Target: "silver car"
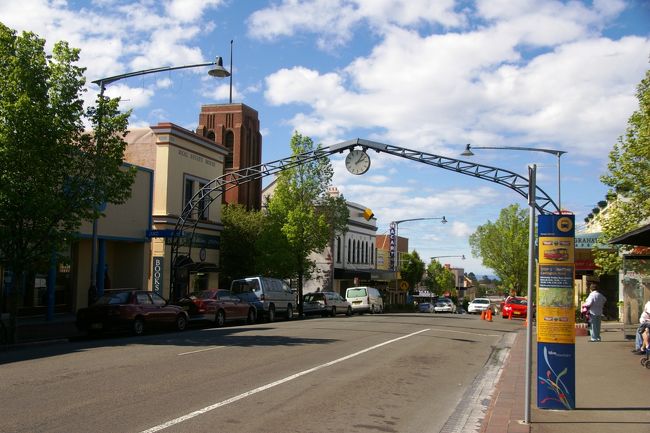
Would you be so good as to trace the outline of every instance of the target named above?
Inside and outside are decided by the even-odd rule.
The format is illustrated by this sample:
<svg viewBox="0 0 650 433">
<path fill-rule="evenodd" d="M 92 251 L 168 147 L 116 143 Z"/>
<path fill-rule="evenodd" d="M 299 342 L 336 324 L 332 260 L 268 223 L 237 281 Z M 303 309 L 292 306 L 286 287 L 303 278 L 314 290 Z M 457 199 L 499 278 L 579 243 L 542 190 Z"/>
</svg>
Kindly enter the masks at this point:
<svg viewBox="0 0 650 433">
<path fill-rule="evenodd" d="M 349 316 L 352 314 L 352 307 L 349 302 L 336 292 L 314 292 L 305 294 L 303 298 L 303 314 L 308 315 L 320 315 L 324 317 L 329 316 L 335 317 L 338 314 L 345 314 Z"/>
</svg>

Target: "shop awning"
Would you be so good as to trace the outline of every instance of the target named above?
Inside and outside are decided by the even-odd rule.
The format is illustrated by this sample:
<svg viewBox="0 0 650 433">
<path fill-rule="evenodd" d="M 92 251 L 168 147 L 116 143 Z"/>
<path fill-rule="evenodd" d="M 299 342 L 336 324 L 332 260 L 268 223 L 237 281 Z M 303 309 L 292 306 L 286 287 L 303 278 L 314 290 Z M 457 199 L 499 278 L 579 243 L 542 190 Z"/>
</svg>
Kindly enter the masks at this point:
<svg viewBox="0 0 650 433">
<path fill-rule="evenodd" d="M 650 223 L 641 227 L 624 234 L 609 241 L 610 244 L 620 244 L 642 246 L 650 246 Z"/>
</svg>

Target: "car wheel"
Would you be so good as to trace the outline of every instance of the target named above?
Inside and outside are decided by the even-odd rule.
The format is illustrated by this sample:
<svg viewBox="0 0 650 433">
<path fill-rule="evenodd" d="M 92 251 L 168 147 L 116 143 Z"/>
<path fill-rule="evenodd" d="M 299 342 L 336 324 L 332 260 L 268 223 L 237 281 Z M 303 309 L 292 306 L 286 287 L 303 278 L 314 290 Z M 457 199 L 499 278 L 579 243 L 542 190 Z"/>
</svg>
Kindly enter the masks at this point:
<svg viewBox="0 0 650 433">
<path fill-rule="evenodd" d="M 268 322 L 270 323 L 275 321 L 275 309 L 274 305 L 270 305 L 267 315 Z"/>
<path fill-rule="evenodd" d="M 135 335 L 142 335 L 144 332 L 144 320 L 141 318 L 136 318 L 133 323 L 133 325 L 132 330 Z"/>
<path fill-rule="evenodd" d="M 223 310 L 218 310 L 215 316 L 215 326 L 218 327 L 222 327 L 225 323 L 226 320 L 225 313 Z"/>
<path fill-rule="evenodd" d="M 337 313 L 336 312 L 336 307 L 333 306 L 331 310 L 331 317 L 335 317 Z"/>
<path fill-rule="evenodd" d="M 292 320 L 293 318 L 293 309 L 292 305 L 289 304 L 287 307 L 286 315 L 286 319 L 288 320 Z"/>
<path fill-rule="evenodd" d="M 346 316 L 351 316 L 353 314 L 351 306 L 348 306 L 346 313 Z"/>
<path fill-rule="evenodd" d="M 187 327 L 187 319 L 185 315 L 180 313 L 177 317 L 176 322 L 176 327 L 178 331 L 184 331 Z"/>
<path fill-rule="evenodd" d="M 256 322 L 256 313 L 254 309 L 252 308 L 250 308 L 248 312 L 247 318 L 247 322 L 248 324 L 252 324 Z"/>
</svg>

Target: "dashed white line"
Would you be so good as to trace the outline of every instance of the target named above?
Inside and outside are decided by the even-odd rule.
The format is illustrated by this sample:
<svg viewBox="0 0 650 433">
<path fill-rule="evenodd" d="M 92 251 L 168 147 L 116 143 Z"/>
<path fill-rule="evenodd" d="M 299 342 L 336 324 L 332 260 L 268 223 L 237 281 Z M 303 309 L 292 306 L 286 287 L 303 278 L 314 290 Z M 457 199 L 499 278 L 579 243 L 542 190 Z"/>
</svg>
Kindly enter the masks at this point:
<svg viewBox="0 0 650 433">
<path fill-rule="evenodd" d="M 140 433 L 153 433 L 181 423 L 213 410 L 274 387 L 319 370 L 350 359 L 378 348 L 419 334 L 427 331 L 430 329 L 424 329 L 419 331 L 390 340 L 370 347 L 354 353 L 297 373 L 268 384 L 243 393 L 231 398 L 189 413 L 183 416 L 176 418 L 143 431 Z"/>
</svg>

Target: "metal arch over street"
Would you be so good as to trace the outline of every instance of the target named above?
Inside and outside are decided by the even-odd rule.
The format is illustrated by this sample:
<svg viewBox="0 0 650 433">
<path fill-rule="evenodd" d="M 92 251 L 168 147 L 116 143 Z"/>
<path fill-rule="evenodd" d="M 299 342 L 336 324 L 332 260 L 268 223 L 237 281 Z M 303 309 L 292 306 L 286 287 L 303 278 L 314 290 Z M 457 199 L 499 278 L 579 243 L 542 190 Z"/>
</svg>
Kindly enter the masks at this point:
<svg viewBox="0 0 650 433">
<path fill-rule="evenodd" d="M 192 265 L 191 253 L 194 234 L 200 223 L 199 215 L 214 201 L 219 198 L 228 190 L 250 181 L 255 180 L 319 159 L 357 147 L 365 150 L 370 149 L 455 172 L 475 177 L 502 185 L 515 191 L 528 200 L 530 186 L 529 179 L 508 170 L 404 148 L 357 138 L 305 153 L 227 173 L 210 181 L 189 200 L 177 222 L 171 240 L 171 259 L 170 298 L 177 299 L 177 280 L 178 270 L 187 269 Z M 534 205 L 541 214 L 547 214 L 552 212 L 549 207 L 559 211 L 555 202 L 541 188 L 535 187 Z M 179 255 L 181 247 L 187 248 L 186 254 Z"/>
</svg>

